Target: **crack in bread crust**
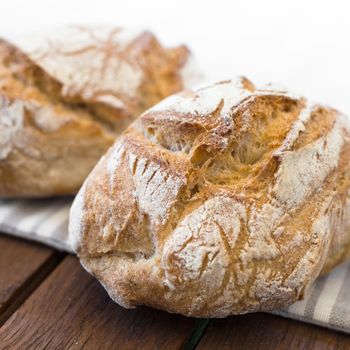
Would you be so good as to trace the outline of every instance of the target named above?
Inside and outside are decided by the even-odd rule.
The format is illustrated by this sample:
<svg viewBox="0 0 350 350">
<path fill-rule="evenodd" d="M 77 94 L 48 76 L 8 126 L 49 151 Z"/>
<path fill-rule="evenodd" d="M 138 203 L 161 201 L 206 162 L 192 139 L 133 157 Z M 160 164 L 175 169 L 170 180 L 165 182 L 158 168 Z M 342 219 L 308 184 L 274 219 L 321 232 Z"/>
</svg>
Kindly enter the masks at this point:
<svg viewBox="0 0 350 350">
<path fill-rule="evenodd" d="M 73 204 L 71 218 L 83 208 L 84 218 L 71 224 L 78 254 L 84 266 L 100 280 L 114 300 L 129 307 L 143 304 L 195 317 L 223 317 L 232 314 L 269 310 L 286 306 L 301 298 L 319 274 L 331 268 L 349 256 L 350 127 L 346 117 L 332 109 L 310 103 L 303 97 L 270 86 L 259 89 L 245 78 L 237 78 L 194 91 L 186 91 L 166 99 L 146 112 L 129 128 L 95 169 L 85 184 L 84 199 Z M 132 203 L 137 203 L 139 212 L 150 216 L 145 230 L 134 230 L 140 224 L 137 220 L 129 222 L 129 248 L 144 237 L 152 237 L 153 249 L 152 254 L 132 260 L 107 254 L 119 249 L 114 243 L 102 241 L 101 236 L 105 222 L 113 220 L 116 228 Z M 113 211 L 106 214 L 109 203 L 106 198 L 115 200 Z M 95 259 L 94 254 L 102 249 L 106 254 Z M 118 250 L 121 254 L 127 251 L 125 247 Z M 122 231 L 116 229 L 116 236 Z"/>
<path fill-rule="evenodd" d="M 42 197 L 75 194 L 97 161 L 113 143 L 115 139 L 140 113 L 165 97 L 185 87 L 185 77 L 182 71 L 190 56 L 188 49 L 183 46 L 170 49 L 163 47 L 151 32 L 135 32 L 121 28 L 101 27 L 67 27 L 55 32 L 14 39 L 14 44 L 0 39 L 0 138 L 0 197 Z M 47 161 L 55 158 L 56 162 Z M 12 118 L 15 114 L 17 122 Z"/>
</svg>

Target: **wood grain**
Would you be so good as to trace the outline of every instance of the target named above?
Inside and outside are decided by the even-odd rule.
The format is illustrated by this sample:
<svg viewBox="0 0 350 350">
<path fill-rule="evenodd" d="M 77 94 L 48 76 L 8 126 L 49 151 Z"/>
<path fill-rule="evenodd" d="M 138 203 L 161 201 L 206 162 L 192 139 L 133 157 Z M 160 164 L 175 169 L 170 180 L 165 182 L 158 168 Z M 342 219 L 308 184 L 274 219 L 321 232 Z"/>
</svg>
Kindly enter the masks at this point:
<svg viewBox="0 0 350 350">
<path fill-rule="evenodd" d="M 55 268 L 62 256 L 50 248 L 5 236 L 0 236 L 0 301 L 2 306 L 0 316 L 6 315 L 7 320 L 0 329 L 0 349 L 7 349 L 164 349 L 194 348 L 201 349 L 321 349 L 350 349 L 350 336 L 323 328 L 294 321 L 267 314 L 255 314 L 231 317 L 221 320 L 196 320 L 145 308 L 126 310 L 112 302 L 97 281 L 83 270 L 75 257 L 68 256 Z"/>
<path fill-rule="evenodd" d="M 264 350 L 268 349 L 281 350 L 285 349 L 326 350 L 330 350 L 334 349 L 341 350 L 350 349 L 350 336 L 323 328 L 267 314 L 254 314 L 230 317 L 222 320 L 212 320 L 209 325 L 206 332 L 198 344 L 198 350 L 215 349 L 245 349 Z"/>
<path fill-rule="evenodd" d="M 58 257 L 58 253 L 53 250 L 38 244 L 35 244 L 1 234 L 0 237 L 0 325 L 4 322 L 9 315 L 14 311 L 43 278 L 49 273 Z"/>
<path fill-rule="evenodd" d="M 123 309 L 109 299 L 107 294 L 97 281 L 83 270 L 76 258 L 68 255 L 63 261 L 4 325 L 0 330 L 0 343 L 3 350 L 8 349 L 121 349 L 179 349 L 186 343 L 198 324 L 198 320 L 188 318 L 146 308 L 140 308 L 132 310 Z"/>
</svg>

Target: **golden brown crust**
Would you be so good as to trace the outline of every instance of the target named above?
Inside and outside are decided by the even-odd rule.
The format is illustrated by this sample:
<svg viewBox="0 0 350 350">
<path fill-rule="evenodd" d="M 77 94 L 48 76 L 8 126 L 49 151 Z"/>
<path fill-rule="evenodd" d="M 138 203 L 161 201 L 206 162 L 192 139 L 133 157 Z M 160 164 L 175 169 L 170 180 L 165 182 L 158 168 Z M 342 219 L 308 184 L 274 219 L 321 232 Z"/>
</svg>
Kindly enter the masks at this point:
<svg viewBox="0 0 350 350">
<path fill-rule="evenodd" d="M 349 251 L 350 206 L 349 189 L 350 132 L 349 123 L 345 117 L 333 109 L 311 104 L 304 98 L 268 87 L 258 89 L 244 77 L 237 80 L 223 82 L 195 91 L 186 91 L 166 99 L 146 112 L 130 126 L 98 164 L 83 186 L 72 207 L 70 221 L 70 237 L 84 267 L 99 279 L 113 299 L 123 306 L 130 307 L 143 304 L 195 317 L 222 317 L 233 314 L 267 310 L 286 306 L 301 298 L 307 289 L 320 273 L 341 262 Z"/>
<path fill-rule="evenodd" d="M 16 46 L 0 39 L 0 135 L 3 140 L 0 144 L 0 197 L 41 197 L 76 193 L 84 180 L 102 154 L 110 147 L 115 139 L 139 113 L 168 95 L 184 88 L 184 78 L 180 72 L 190 57 L 187 48 L 182 46 L 171 49 L 165 49 L 150 32 L 129 34 L 122 29 L 107 28 L 70 27 L 57 34 L 51 34 L 47 38 L 31 36 L 30 40 L 16 40 Z"/>
</svg>

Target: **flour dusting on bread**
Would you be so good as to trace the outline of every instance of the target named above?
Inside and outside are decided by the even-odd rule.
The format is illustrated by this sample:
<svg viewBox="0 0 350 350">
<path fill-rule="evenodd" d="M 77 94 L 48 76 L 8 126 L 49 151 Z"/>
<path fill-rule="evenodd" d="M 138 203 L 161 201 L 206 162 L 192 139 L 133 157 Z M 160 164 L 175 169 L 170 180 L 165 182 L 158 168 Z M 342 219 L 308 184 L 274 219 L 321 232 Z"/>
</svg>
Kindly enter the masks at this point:
<svg viewBox="0 0 350 350">
<path fill-rule="evenodd" d="M 45 38 L 41 33 L 37 38 L 34 34 L 28 38 L 18 39 L 16 43 L 29 57 L 52 76 L 63 84 L 62 93 L 69 96 L 81 95 L 84 99 L 99 102 L 108 102 L 118 107 L 124 103 L 117 96 L 123 94 L 131 98 L 135 96 L 137 90 L 142 80 L 142 72 L 139 66 L 127 57 L 123 52 L 130 43 L 139 35 L 132 31 L 132 36 L 126 31 L 118 28 L 70 26 L 53 32 Z"/>
<path fill-rule="evenodd" d="M 165 100 L 144 113 L 139 120 L 130 126 L 114 147 L 124 146 L 122 155 L 112 150 L 103 161 L 90 179 L 85 191 L 93 198 L 101 191 L 96 209 L 91 206 L 91 199 L 84 202 L 90 205 L 79 228 L 81 237 L 76 248 L 83 265 L 101 281 L 114 300 L 130 307 L 143 304 L 195 317 L 223 317 L 232 314 L 269 310 L 287 306 L 302 297 L 323 269 L 328 269 L 343 261 L 349 255 L 350 231 L 348 195 L 350 188 L 350 137 L 349 121 L 337 111 L 308 102 L 305 98 L 282 88 L 267 86 L 258 88 L 245 78 L 241 77 L 194 90 L 186 90 Z M 102 242 L 105 222 L 112 221 L 117 229 L 108 233 L 108 242 Z M 146 238 L 152 241 L 152 249 L 144 253 L 139 244 Z M 127 252 L 118 245 L 121 237 L 126 240 Z M 115 204 L 110 212 L 111 201 Z"/>
<path fill-rule="evenodd" d="M 170 48 L 164 47 L 152 32 L 108 26 L 70 26 L 14 38 L 11 43 L 0 38 L 0 99 L 12 101 L 10 105 L 0 106 L 0 160 L 7 160 L 0 163 L 0 198 L 29 198 L 71 195 L 76 193 L 96 163 L 128 125 L 144 111 L 164 98 L 183 89 L 189 81 L 202 78 L 195 71 L 195 66 L 189 69 L 191 54 L 185 45 Z"/>
<path fill-rule="evenodd" d="M 305 200 L 307 196 L 321 186 L 328 174 L 337 167 L 341 150 L 345 141 L 346 133 L 350 132 L 348 121 L 341 114 L 337 119 L 331 131 L 326 135 L 312 143 L 307 145 L 301 149 L 294 151 L 289 151 L 279 152 L 278 156 L 280 160 L 279 170 L 276 174 L 276 182 L 274 192 L 278 200 L 290 209 L 298 205 Z"/>
<path fill-rule="evenodd" d="M 23 120 L 24 108 L 22 103 L 16 101 L 12 102 L 3 97 L 2 97 L 0 101 L 0 115 L 1 113 L 0 122 L 0 160 L 5 159 L 9 155 L 13 148 L 19 133 L 23 126 Z"/>
</svg>

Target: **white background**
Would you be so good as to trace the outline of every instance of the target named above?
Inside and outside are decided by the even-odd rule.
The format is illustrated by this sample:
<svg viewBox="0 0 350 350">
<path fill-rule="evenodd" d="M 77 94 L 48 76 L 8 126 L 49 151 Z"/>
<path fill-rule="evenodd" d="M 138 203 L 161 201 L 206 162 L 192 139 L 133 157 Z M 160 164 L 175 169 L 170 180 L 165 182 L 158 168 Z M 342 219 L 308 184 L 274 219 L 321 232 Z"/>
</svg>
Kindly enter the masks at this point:
<svg viewBox="0 0 350 350">
<path fill-rule="evenodd" d="M 305 0 L 282 1 L 260 0 L 255 1 L 249 0 L 214 0 L 210 1 L 188 0 L 138 0 L 109 0 L 0 0 L 0 35 L 10 37 L 14 35 L 64 24 L 108 24 L 148 28 L 154 31 L 165 44 L 187 43 L 195 54 L 199 64 L 211 79 L 226 79 L 235 75 L 245 75 L 258 84 L 268 82 L 277 82 L 314 99 L 333 106 L 350 115 L 350 2 L 346 0 L 323 1 Z"/>
</svg>

